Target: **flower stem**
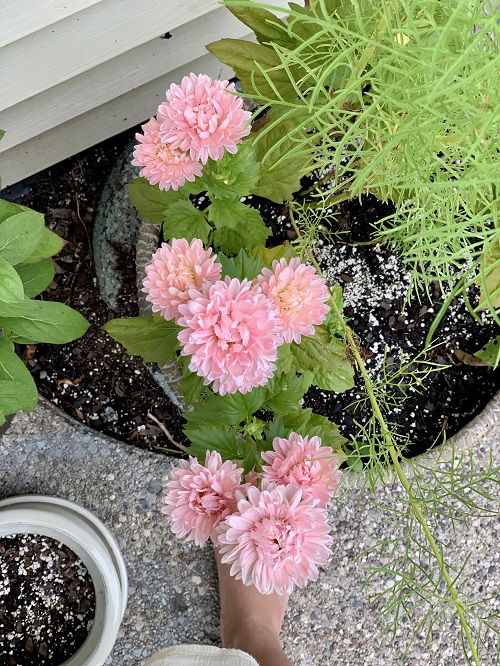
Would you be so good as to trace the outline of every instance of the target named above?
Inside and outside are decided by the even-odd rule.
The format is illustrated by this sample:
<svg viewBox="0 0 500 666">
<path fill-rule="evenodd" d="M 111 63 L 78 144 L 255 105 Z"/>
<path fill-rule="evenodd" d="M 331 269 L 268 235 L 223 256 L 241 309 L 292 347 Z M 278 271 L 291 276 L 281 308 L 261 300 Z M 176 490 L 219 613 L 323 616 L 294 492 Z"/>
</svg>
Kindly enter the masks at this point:
<svg viewBox="0 0 500 666">
<path fill-rule="evenodd" d="M 375 395 L 372 382 L 363 361 L 352 332 L 335 302 L 331 299 L 330 306 L 337 317 L 364 381 L 367 392 L 373 412 L 379 424 L 382 435 L 397 476 L 408 496 L 413 514 L 420 525 L 431 549 L 433 555 L 445 580 L 449 594 L 457 612 L 462 629 L 466 637 L 474 662 L 475 666 L 480 666 L 480 662 L 469 624 L 465 616 L 463 604 L 459 597 L 453 582 L 446 568 L 446 563 L 428 526 L 424 516 L 419 502 L 412 491 L 411 486 L 401 463 L 401 452 L 395 444 Z M 323 273 L 311 249 L 306 247 L 306 253 L 319 274 Z M 290 210 L 291 223 L 298 237 L 302 236 L 293 216 L 293 206 Z"/>
</svg>

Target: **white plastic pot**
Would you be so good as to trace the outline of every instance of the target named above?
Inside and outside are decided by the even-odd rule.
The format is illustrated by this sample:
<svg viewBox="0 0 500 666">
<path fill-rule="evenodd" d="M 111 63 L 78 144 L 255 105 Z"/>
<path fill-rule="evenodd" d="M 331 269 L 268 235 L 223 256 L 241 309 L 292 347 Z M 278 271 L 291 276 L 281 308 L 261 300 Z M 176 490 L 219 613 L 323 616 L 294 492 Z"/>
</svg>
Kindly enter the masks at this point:
<svg viewBox="0 0 500 666">
<path fill-rule="evenodd" d="M 95 589 L 95 618 L 89 635 L 78 651 L 65 662 L 63 666 L 102 666 L 113 648 L 126 607 L 128 588 L 127 574 L 125 564 L 117 543 L 105 525 L 90 512 L 77 504 L 58 498 L 46 496 L 30 496 L 10 497 L 0 501 L 0 537 L 12 534 L 33 534 L 42 535 L 59 541 L 71 549 L 82 561 L 87 568 Z"/>
</svg>

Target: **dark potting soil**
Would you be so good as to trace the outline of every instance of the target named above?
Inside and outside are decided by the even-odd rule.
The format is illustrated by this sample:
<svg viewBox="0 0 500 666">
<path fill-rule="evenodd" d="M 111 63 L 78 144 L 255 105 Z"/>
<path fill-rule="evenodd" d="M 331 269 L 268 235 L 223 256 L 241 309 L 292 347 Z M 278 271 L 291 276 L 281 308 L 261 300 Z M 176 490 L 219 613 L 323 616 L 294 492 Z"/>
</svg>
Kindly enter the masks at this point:
<svg viewBox="0 0 500 666">
<path fill-rule="evenodd" d="M 92 322 L 89 331 L 82 339 L 63 346 L 40 345 L 24 348 L 23 357 L 34 376 L 41 393 L 72 416 L 100 431 L 143 447 L 158 451 L 172 446 L 156 424 L 148 416 L 149 412 L 163 423 L 176 441 L 185 443 L 180 413 L 154 382 L 140 359 L 131 357 L 100 328 L 110 318 L 137 315 L 133 256 L 121 256 L 120 266 L 122 289 L 117 310 L 112 313 L 99 296 L 91 252 L 92 229 L 97 205 L 106 179 L 119 154 L 133 134 L 129 132 L 65 161 L 4 195 L 43 212 L 50 227 L 70 241 L 57 259 L 58 271 L 47 298 L 64 301 L 84 314 Z M 389 374 L 395 372 L 401 362 L 408 363 L 422 350 L 428 330 L 442 303 L 442 296 L 438 283 L 431 285 L 430 298 L 423 294 L 404 304 L 411 276 L 389 246 L 355 245 L 369 240 L 373 222 L 387 215 L 390 208 L 373 197 L 366 197 L 361 201 L 345 202 L 321 222 L 325 231 L 341 232 L 340 238 L 326 234 L 320 237 L 318 258 L 331 285 L 337 282 L 344 288 L 345 315 L 356 334 L 369 371 L 375 381 L 381 379 L 384 353 Z M 411 443 L 410 454 L 417 454 L 429 448 L 446 431 L 448 436 L 456 432 L 479 412 L 500 387 L 500 376 L 488 367 L 465 365 L 460 352 L 474 353 L 498 332 L 484 314 L 484 327 L 473 320 L 461 299 L 456 299 L 434 336 L 436 345 L 427 359 L 442 369 L 427 376 L 422 385 L 405 387 L 406 400 L 402 401 L 399 389 L 394 390 L 388 418 Z M 359 434 L 357 423 L 365 423 L 372 413 L 363 402 L 359 379 L 357 388 L 341 394 L 311 388 L 305 397 L 305 405 L 332 419 L 347 437 Z M 295 238 L 284 207 L 256 197 L 247 197 L 246 202 L 258 209 L 273 231 L 269 246 Z M 478 297 L 473 287 L 469 293 L 472 303 Z"/>
<path fill-rule="evenodd" d="M 59 666 L 76 652 L 86 639 L 93 623 L 95 608 L 95 593 L 92 581 L 85 566 L 68 547 L 52 539 L 37 535 L 13 535 L 0 538 L 0 663 L 4 666 Z"/>
</svg>

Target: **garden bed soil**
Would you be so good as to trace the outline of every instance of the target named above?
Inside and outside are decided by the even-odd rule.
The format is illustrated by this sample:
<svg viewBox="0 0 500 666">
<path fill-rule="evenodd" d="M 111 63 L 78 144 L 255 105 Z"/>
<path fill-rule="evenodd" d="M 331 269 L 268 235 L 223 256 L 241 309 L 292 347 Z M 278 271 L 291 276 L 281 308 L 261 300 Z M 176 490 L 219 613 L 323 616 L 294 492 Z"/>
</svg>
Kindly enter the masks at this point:
<svg viewBox="0 0 500 666">
<path fill-rule="evenodd" d="M 23 357 L 37 383 L 40 393 L 72 416 L 102 432 L 145 448 L 160 451 L 172 446 L 150 414 L 166 426 L 173 440 L 185 443 L 180 413 L 158 386 L 140 359 L 131 357 L 100 328 L 110 318 L 136 316 L 135 256 L 119 253 L 119 280 L 122 285 L 116 310 L 111 311 L 100 297 L 93 265 L 91 239 L 96 210 L 104 183 L 121 150 L 134 134 L 130 132 L 93 148 L 4 193 L 5 198 L 14 199 L 44 213 L 49 227 L 70 241 L 57 259 L 58 268 L 55 280 L 48 293 L 49 299 L 62 301 L 79 310 L 91 323 L 88 333 L 81 339 L 64 346 L 40 345 L 22 348 Z M 321 238 L 318 257 L 329 282 L 341 284 L 344 290 L 345 313 L 356 334 L 369 371 L 374 379 L 380 378 L 385 349 L 386 363 L 395 370 L 400 360 L 407 362 L 421 351 L 429 328 L 442 303 L 440 284 L 432 283 L 429 300 L 424 294 L 405 305 L 410 276 L 395 252 L 386 246 L 358 245 L 369 240 L 373 222 L 387 215 L 389 208 L 371 196 L 361 201 L 344 202 L 324 224 L 327 230 L 342 231 L 341 243 L 326 234 Z M 498 332 L 485 315 L 483 327 L 472 318 L 461 299 L 456 299 L 435 334 L 436 345 L 427 359 L 444 368 L 430 374 L 422 386 L 408 388 L 405 403 L 396 389 L 389 418 L 403 438 L 412 440 L 411 455 L 425 451 L 446 433 L 451 436 L 479 413 L 499 388 L 500 378 L 491 368 L 463 364 L 461 352 L 474 353 Z M 360 433 L 357 423 L 366 423 L 371 414 L 358 387 L 339 395 L 311 387 L 305 398 L 305 405 L 332 419 L 347 437 Z M 246 202 L 258 208 L 273 231 L 272 245 L 295 238 L 285 208 L 265 200 L 250 196 Z M 469 292 L 472 303 L 478 296 L 473 287 Z"/>
<path fill-rule="evenodd" d="M 92 581 L 85 566 L 69 548 L 55 540 L 43 536 L 27 535 L 12 535 L 0 538 L 0 663 L 4 666 L 58 666 L 71 657 L 81 646 L 89 634 L 95 614 L 95 593 Z"/>
</svg>

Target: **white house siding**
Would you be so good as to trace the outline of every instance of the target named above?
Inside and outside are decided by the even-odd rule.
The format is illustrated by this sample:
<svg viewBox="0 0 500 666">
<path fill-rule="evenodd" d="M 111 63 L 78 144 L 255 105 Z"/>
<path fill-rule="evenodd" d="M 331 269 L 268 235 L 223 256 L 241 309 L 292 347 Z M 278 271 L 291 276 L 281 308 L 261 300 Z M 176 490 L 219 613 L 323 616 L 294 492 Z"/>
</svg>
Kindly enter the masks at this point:
<svg viewBox="0 0 500 666">
<path fill-rule="evenodd" d="M 0 174 L 3 186 L 11 184 L 149 118 L 171 82 L 192 71 L 227 77 L 233 74 L 205 51 L 204 44 L 223 37 L 248 38 L 248 29 L 214 0 L 0 0 L 0 128 L 7 132 L 0 144 Z M 274 4 L 285 6 L 284 0 L 279 0 Z M 167 32 L 172 36 L 168 39 L 162 38 Z"/>
</svg>

